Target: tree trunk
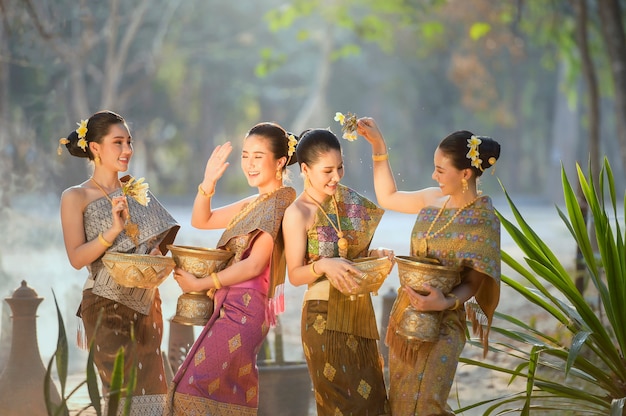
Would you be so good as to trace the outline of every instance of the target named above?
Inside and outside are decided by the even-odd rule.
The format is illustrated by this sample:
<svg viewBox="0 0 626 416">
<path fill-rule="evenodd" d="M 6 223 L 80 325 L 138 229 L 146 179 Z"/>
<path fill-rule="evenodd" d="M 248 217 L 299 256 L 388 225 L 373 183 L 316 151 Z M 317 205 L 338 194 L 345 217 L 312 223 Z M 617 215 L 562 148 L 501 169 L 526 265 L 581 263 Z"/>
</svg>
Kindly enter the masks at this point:
<svg viewBox="0 0 626 416">
<path fill-rule="evenodd" d="M 626 36 L 622 21 L 623 17 L 619 0 L 604 0 L 597 2 L 598 10 L 601 22 L 601 28 L 604 41 L 610 61 L 610 67 L 614 82 L 615 100 L 615 105 L 617 125 L 616 133 L 618 138 L 622 162 L 622 166 L 626 169 Z"/>
<path fill-rule="evenodd" d="M 546 184 L 544 190 L 545 194 L 551 202 L 562 202 L 561 180 L 560 173 L 562 164 L 568 176 L 572 177 L 575 173 L 576 150 L 579 144 L 579 124 L 577 110 L 570 108 L 566 95 L 561 90 L 561 86 L 564 81 L 566 70 L 561 63 L 558 69 L 558 76 L 556 85 L 557 91 L 555 95 L 555 107 L 554 116 L 552 122 L 552 143 L 549 161 Z M 559 197 L 558 201 L 554 200 Z"/>
<path fill-rule="evenodd" d="M 594 63 L 589 49 L 587 28 L 588 20 L 588 14 L 585 0 L 573 0 L 572 3 L 575 13 L 576 21 L 576 40 L 581 58 L 582 71 L 587 87 L 589 119 L 589 134 L 588 139 L 589 157 L 589 161 L 591 168 L 592 180 L 598 183 L 599 171 L 600 110 L 598 82 Z M 583 294 L 585 287 L 586 266 L 582 254 L 579 247 L 576 248 L 576 272 L 575 283 L 579 292 Z M 583 193 L 580 183 L 577 189 L 577 197 L 585 223 L 588 224 L 588 212 L 589 208 Z M 584 167 L 584 162 L 580 164 Z"/>
</svg>

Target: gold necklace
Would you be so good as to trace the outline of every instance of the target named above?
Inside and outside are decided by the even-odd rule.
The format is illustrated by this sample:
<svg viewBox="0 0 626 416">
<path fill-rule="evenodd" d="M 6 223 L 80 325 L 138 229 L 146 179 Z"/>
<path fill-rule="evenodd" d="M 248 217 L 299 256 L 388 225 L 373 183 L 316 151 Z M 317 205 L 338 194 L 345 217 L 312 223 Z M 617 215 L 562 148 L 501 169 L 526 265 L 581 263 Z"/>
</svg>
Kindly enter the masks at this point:
<svg viewBox="0 0 626 416">
<path fill-rule="evenodd" d="M 336 200 L 334 195 L 331 196 L 335 208 L 337 221 L 337 225 L 332 221 L 319 202 L 310 195 L 306 189 L 305 192 L 314 203 L 325 216 L 332 227 L 336 232 L 338 238 L 338 242 L 339 256 L 346 259 L 347 254 L 348 244 L 348 240 L 344 236 L 343 232 L 341 228 L 340 217 Z"/>
<path fill-rule="evenodd" d="M 447 227 L 451 225 L 461 212 L 476 202 L 480 197 L 480 195 L 474 198 L 474 199 L 457 210 L 453 216 L 438 230 L 432 233 L 431 232 L 435 224 L 438 220 L 445 209 L 446 206 L 450 199 L 450 197 L 446 200 L 430 225 L 424 237 L 420 242 L 418 253 L 418 257 L 426 257 L 428 249 L 428 240 L 432 238 L 436 235 L 444 231 Z"/>
<path fill-rule="evenodd" d="M 131 220 L 130 215 L 130 207 L 128 207 L 128 216 L 125 220 L 124 229 L 127 235 L 136 246 L 138 246 L 139 236 L 139 229 L 138 225 Z M 102 186 L 91 176 L 90 179 L 103 193 L 108 200 L 113 206 L 113 202 L 112 200 Z"/>
<path fill-rule="evenodd" d="M 261 203 L 266 200 L 272 195 L 284 187 L 285 186 L 281 186 L 267 193 L 260 195 L 253 201 L 246 205 L 243 210 L 242 210 L 234 217 L 231 220 L 227 226 L 226 229 L 230 230 L 231 229 Z"/>
</svg>

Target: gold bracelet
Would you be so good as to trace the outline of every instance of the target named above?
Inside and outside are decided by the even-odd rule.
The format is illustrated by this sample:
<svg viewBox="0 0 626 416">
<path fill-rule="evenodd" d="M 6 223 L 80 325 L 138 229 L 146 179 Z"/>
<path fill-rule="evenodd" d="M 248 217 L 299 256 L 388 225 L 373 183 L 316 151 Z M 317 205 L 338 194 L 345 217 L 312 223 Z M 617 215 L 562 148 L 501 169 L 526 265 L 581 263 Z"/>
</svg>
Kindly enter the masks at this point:
<svg viewBox="0 0 626 416">
<path fill-rule="evenodd" d="M 388 160 L 389 155 L 387 154 L 389 153 L 386 153 L 382 154 L 373 154 L 372 156 L 372 160 L 375 161 L 383 161 Z"/>
<path fill-rule="evenodd" d="M 107 248 L 111 247 L 113 244 L 105 239 L 102 234 L 102 232 L 101 231 L 98 235 L 98 239 L 101 244 Z"/>
<path fill-rule="evenodd" d="M 222 285 L 216 272 L 211 273 L 211 275 L 215 288 L 218 289 L 222 288 Z"/>
<path fill-rule="evenodd" d="M 211 198 L 215 193 L 215 189 L 213 189 L 213 191 L 209 193 L 205 192 L 200 183 L 198 186 L 198 192 L 202 195 L 207 198 Z"/>
<path fill-rule="evenodd" d="M 448 298 L 453 298 L 455 299 L 455 303 L 453 307 L 449 308 L 449 310 L 457 310 L 460 306 L 460 301 L 458 297 L 458 296 L 453 293 L 449 293 L 449 294 L 445 296 Z"/>
<path fill-rule="evenodd" d="M 321 274 L 316 273 L 315 268 L 314 270 L 314 266 L 316 262 L 315 260 L 314 262 L 310 263 L 310 270 L 314 277 L 319 278 L 323 276 L 324 275 L 323 273 Z"/>
</svg>

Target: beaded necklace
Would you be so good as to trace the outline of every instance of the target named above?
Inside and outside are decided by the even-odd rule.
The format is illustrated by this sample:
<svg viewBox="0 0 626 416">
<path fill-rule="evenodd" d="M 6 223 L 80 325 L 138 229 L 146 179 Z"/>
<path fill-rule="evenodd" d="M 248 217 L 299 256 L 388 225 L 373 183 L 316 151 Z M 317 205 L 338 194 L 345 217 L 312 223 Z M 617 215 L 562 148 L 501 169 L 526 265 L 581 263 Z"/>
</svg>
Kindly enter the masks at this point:
<svg viewBox="0 0 626 416">
<path fill-rule="evenodd" d="M 418 252 L 418 257 L 426 257 L 428 253 L 428 240 L 432 238 L 436 235 L 444 231 L 447 227 L 451 225 L 461 212 L 476 202 L 480 197 L 479 195 L 471 201 L 460 208 L 454 214 L 440 229 L 435 232 L 431 232 L 435 224 L 438 220 L 445 209 L 446 206 L 450 199 L 450 197 L 446 200 L 430 225 L 422 240 L 420 242 Z"/>
<path fill-rule="evenodd" d="M 226 228 L 228 230 L 232 229 L 239 222 L 261 203 L 266 200 L 272 195 L 278 191 L 284 188 L 284 186 L 281 186 L 267 193 L 260 195 L 253 201 L 246 205 L 243 210 L 242 210 L 234 217 L 231 220 Z"/>
<path fill-rule="evenodd" d="M 129 214 L 127 218 L 125 218 L 124 231 L 125 229 L 126 234 L 133 242 L 138 247 L 139 235 L 139 229 L 138 225 L 131 220 L 130 215 L 130 207 L 128 207 L 128 212 Z M 90 179 L 103 193 L 108 200 L 113 206 L 113 202 L 112 200 L 102 186 L 91 176 Z"/>
<path fill-rule="evenodd" d="M 346 258 L 347 254 L 348 244 L 348 240 L 344 236 L 343 232 L 341 228 L 340 218 L 337 203 L 334 195 L 330 196 L 333 202 L 335 208 L 337 221 L 337 225 L 332 221 L 319 202 L 312 197 L 306 189 L 305 192 L 309 197 L 315 204 L 324 215 L 332 227 L 336 231 L 338 238 L 338 243 L 339 254 L 341 258 Z"/>
</svg>

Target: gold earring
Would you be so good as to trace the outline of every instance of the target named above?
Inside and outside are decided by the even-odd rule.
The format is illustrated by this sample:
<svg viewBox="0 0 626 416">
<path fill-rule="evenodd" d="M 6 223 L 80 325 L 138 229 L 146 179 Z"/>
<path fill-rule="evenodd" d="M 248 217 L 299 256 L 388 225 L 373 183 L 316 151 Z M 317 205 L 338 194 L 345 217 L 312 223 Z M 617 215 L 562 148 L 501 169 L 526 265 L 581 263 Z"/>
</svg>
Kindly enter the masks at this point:
<svg viewBox="0 0 626 416">
<path fill-rule="evenodd" d="M 304 177 L 304 188 L 308 188 L 311 187 L 311 183 L 308 177 L 309 176 L 305 174 Z"/>
<path fill-rule="evenodd" d="M 101 159 L 99 155 L 96 155 L 94 159 L 94 161 L 96 165 L 100 165 L 101 163 Z"/>
<path fill-rule="evenodd" d="M 276 174 L 275 176 L 277 180 L 281 180 L 282 178 L 282 171 L 280 168 L 276 170 Z"/>
<path fill-rule="evenodd" d="M 462 181 L 462 192 L 464 193 L 469 190 L 468 181 L 464 178 L 462 178 L 461 183 Z"/>
</svg>

